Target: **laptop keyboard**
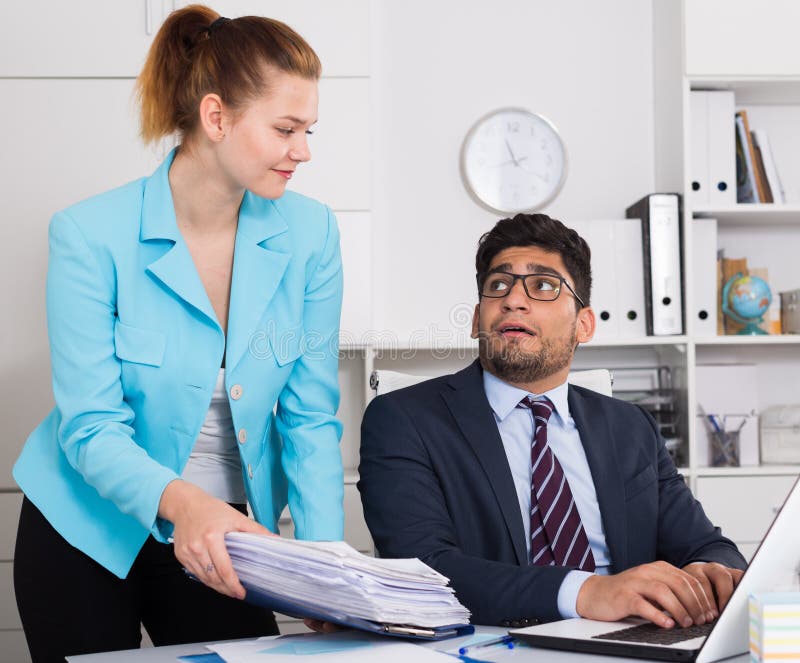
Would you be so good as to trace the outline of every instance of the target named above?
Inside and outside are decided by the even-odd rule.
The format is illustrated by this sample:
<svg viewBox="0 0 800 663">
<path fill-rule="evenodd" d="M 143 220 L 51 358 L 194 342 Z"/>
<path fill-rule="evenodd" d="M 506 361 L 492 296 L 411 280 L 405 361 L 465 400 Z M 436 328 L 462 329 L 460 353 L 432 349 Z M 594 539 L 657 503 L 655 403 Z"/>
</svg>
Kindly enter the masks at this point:
<svg viewBox="0 0 800 663">
<path fill-rule="evenodd" d="M 695 638 L 708 635 L 713 626 L 713 622 L 700 625 L 695 625 L 684 628 L 665 629 L 651 623 L 643 624 L 593 636 L 594 639 L 602 639 L 631 642 L 664 645 L 669 645 Z"/>
</svg>

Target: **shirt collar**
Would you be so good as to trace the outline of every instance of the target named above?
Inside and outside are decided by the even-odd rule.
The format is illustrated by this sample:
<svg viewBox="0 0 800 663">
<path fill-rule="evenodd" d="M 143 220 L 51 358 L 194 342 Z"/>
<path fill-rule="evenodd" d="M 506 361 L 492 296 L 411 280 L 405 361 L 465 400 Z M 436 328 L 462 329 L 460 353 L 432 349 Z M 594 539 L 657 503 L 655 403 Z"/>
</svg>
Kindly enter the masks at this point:
<svg viewBox="0 0 800 663">
<path fill-rule="evenodd" d="M 489 371 L 483 370 L 483 380 L 484 390 L 490 405 L 497 418 L 502 421 L 515 409 L 521 400 L 527 396 L 536 397 L 544 395 L 548 397 L 554 405 L 556 414 L 561 418 L 562 423 L 568 420 L 569 415 L 568 398 L 568 384 L 565 382 L 556 387 L 541 394 L 534 394 L 514 386 L 493 375 Z"/>
</svg>

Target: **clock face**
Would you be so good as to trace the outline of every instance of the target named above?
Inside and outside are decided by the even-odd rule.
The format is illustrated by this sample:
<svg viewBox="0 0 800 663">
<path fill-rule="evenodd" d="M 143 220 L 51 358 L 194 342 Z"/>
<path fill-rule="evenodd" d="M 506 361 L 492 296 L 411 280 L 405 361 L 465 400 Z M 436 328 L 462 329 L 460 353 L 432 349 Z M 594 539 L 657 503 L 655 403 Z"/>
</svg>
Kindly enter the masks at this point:
<svg viewBox="0 0 800 663">
<path fill-rule="evenodd" d="M 477 121 L 465 138 L 461 153 L 461 172 L 464 183 L 471 196 L 480 204 L 491 211 L 503 213 L 529 212 L 541 208 L 556 196 L 564 182 L 567 168 L 567 158 L 565 148 L 554 126 L 544 117 L 523 109 L 505 108 L 490 113 Z"/>
</svg>

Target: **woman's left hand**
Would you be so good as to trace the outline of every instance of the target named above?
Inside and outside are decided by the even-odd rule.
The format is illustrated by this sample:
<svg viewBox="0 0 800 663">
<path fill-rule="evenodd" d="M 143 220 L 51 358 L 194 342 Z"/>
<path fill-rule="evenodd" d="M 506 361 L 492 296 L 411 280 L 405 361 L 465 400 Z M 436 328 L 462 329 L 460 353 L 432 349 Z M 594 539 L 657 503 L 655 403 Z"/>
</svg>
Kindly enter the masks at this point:
<svg viewBox="0 0 800 663">
<path fill-rule="evenodd" d="M 186 569 L 205 584 L 219 592 L 235 598 L 244 599 L 246 592 L 233 569 L 223 536 L 228 532 L 237 531 L 273 535 L 269 530 L 224 502 L 211 496 L 197 486 L 182 480 L 174 480 L 168 484 L 162 495 L 158 514 L 174 524 L 173 536 L 175 556 Z"/>
</svg>

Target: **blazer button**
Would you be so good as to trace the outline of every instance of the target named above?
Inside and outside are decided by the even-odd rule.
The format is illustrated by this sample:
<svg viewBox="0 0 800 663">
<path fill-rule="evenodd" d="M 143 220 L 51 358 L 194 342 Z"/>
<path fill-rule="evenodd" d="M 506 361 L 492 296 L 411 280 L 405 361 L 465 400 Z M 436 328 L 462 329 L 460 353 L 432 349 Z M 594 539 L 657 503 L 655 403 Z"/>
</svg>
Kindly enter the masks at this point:
<svg viewBox="0 0 800 663">
<path fill-rule="evenodd" d="M 233 400 L 237 400 L 241 398 L 243 391 L 242 387 L 238 384 L 234 384 L 230 390 L 230 395 Z"/>
<path fill-rule="evenodd" d="M 239 431 L 238 435 L 238 439 L 240 443 L 244 444 L 247 440 L 247 434 L 246 429 L 243 428 Z"/>
<path fill-rule="evenodd" d="M 247 469 L 249 478 L 252 479 L 253 479 L 253 472 L 251 464 L 248 464 Z"/>
</svg>

